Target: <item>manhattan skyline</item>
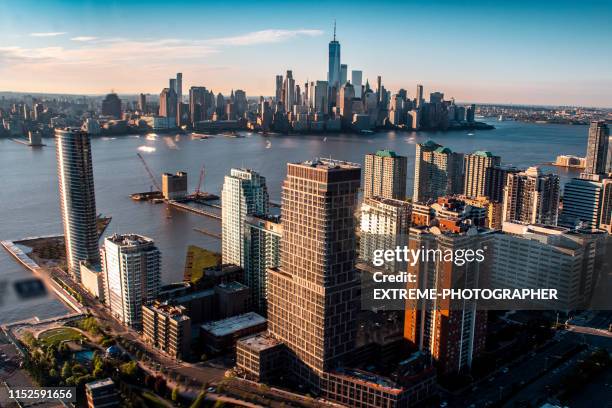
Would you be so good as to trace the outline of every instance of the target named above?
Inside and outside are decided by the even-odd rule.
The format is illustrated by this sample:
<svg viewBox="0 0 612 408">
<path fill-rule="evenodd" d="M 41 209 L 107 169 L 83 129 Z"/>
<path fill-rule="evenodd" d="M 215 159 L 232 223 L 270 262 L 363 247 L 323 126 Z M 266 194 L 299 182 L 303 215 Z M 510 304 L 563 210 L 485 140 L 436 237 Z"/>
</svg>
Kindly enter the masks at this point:
<svg viewBox="0 0 612 408">
<path fill-rule="evenodd" d="M 342 45 L 342 62 L 348 64 L 348 70 L 363 70 L 363 79 L 373 84 L 377 75 L 382 75 L 386 87 L 391 90 L 412 89 L 419 82 L 431 91 L 440 90 L 460 101 L 544 105 L 612 106 L 612 98 L 606 90 L 612 86 L 612 75 L 608 68 L 612 60 L 611 45 L 605 41 L 612 35 L 609 25 L 592 23 L 612 10 L 608 3 L 593 1 L 582 3 L 577 10 L 568 2 L 515 3 L 511 6 L 477 2 L 458 4 L 443 1 L 402 3 L 382 2 L 377 4 L 340 2 L 332 8 L 323 4 L 294 3 L 288 8 L 277 2 L 256 5 L 241 3 L 231 7 L 216 3 L 179 2 L 171 5 L 161 2 L 141 2 L 101 4 L 90 2 L 53 1 L 44 3 L 7 1 L 0 4 L 0 35 L 0 91 L 81 94 L 104 94 L 112 89 L 121 94 L 156 93 L 171 72 L 184 72 L 184 88 L 200 84 L 227 95 L 231 89 L 244 89 L 249 96 L 274 95 L 273 76 L 290 68 L 299 82 L 327 79 L 327 45 L 333 36 L 333 21 L 338 23 L 337 39 Z"/>
</svg>

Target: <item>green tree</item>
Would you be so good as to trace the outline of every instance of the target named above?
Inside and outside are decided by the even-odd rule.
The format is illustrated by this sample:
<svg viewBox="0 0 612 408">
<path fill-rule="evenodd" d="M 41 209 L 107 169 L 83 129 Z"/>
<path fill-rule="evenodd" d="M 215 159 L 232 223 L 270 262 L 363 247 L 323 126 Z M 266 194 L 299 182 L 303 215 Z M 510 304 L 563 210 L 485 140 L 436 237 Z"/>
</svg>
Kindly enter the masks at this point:
<svg viewBox="0 0 612 408">
<path fill-rule="evenodd" d="M 61 377 L 64 379 L 68 379 L 72 374 L 72 369 L 68 361 L 66 361 L 63 365 L 62 369 L 61 370 Z"/>
<path fill-rule="evenodd" d="M 176 403 L 178 402 L 179 398 L 179 394 L 178 387 L 174 387 L 176 388 L 173 388 L 171 396 L 171 400 Z"/>
<path fill-rule="evenodd" d="M 205 406 L 206 392 L 204 391 L 202 391 L 190 406 L 190 408 L 201 408 Z"/>
</svg>

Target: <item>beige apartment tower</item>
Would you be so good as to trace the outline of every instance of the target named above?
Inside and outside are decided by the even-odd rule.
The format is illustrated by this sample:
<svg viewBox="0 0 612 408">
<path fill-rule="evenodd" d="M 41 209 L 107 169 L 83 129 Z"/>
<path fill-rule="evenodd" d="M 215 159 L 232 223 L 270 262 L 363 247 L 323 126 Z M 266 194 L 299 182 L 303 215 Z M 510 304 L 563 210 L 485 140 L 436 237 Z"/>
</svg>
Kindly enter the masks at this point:
<svg viewBox="0 0 612 408">
<path fill-rule="evenodd" d="M 498 156 L 494 156 L 491 152 L 485 151 L 476 151 L 475 153 L 465 155 L 464 160 L 464 170 L 465 174 L 464 185 L 464 194 L 469 197 L 474 198 L 485 195 L 487 171 L 488 168 L 499 166 L 501 163 L 501 158 Z"/>
<path fill-rule="evenodd" d="M 394 151 L 386 150 L 380 150 L 375 153 L 365 155 L 364 183 L 364 198 L 374 197 L 377 196 L 383 198 L 403 200 L 406 198 L 407 158 L 404 156 L 397 155 Z"/>
</svg>

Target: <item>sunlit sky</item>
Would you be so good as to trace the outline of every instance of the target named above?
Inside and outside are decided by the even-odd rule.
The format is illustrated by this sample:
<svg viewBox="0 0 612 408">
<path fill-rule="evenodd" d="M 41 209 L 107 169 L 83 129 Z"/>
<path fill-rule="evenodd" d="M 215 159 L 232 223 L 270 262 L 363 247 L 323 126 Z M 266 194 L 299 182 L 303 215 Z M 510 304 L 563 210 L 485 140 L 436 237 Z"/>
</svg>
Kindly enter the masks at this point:
<svg viewBox="0 0 612 408">
<path fill-rule="evenodd" d="M 416 83 L 423 83 L 426 92 L 441 91 L 459 101 L 597 106 L 612 106 L 612 1 L 435 1 L 260 1 L 58 1 L 0 0 L 0 91 L 100 94 L 113 90 L 121 94 L 142 92 L 158 94 L 176 72 L 183 72 L 184 94 L 191 85 L 202 85 L 217 92 L 228 93 L 232 89 L 244 89 L 248 95 L 273 95 L 275 75 L 291 69 L 299 85 L 308 80 L 327 79 L 327 47 L 336 18 L 343 63 L 362 72 L 372 85 L 380 74 L 386 88 L 394 91 L 404 87 L 413 98 Z"/>
</svg>

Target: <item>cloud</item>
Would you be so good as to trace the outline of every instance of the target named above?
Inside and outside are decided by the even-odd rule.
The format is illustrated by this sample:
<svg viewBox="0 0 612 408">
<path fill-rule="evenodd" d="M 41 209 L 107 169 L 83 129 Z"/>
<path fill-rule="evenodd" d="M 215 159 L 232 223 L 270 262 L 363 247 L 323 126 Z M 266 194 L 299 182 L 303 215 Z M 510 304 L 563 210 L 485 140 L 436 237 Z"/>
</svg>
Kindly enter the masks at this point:
<svg viewBox="0 0 612 408">
<path fill-rule="evenodd" d="M 66 32 L 33 32 L 35 33 L 30 33 L 30 36 L 35 37 L 51 37 L 60 36 L 66 34 Z"/>
<path fill-rule="evenodd" d="M 82 42 L 86 42 L 91 41 L 98 39 L 98 37 L 90 36 L 79 36 L 71 38 L 72 41 Z"/>
<path fill-rule="evenodd" d="M 269 30 L 264 30 L 252 32 L 242 35 L 230 37 L 224 37 L 215 39 L 205 40 L 208 43 L 214 45 L 221 45 L 240 46 L 283 42 L 300 36 L 315 37 L 323 34 L 323 31 L 310 29 L 288 30 L 267 29 Z"/>
</svg>

